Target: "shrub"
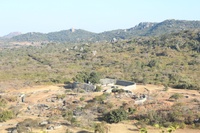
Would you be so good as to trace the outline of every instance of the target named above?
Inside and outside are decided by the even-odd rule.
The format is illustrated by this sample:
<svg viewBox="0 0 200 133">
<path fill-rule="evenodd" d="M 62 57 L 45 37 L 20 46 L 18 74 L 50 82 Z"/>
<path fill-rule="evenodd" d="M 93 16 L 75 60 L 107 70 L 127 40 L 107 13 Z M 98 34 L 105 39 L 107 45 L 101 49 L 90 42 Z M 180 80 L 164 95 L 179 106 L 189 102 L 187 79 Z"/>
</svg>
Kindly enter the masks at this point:
<svg viewBox="0 0 200 133">
<path fill-rule="evenodd" d="M 66 111 L 62 113 L 63 118 L 65 119 L 71 123 L 71 125 L 75 125 L 77 123 L 77 119 L 73 116 L 73 112 L 71 111 Z"/>
<path fill-rule="evenodd" d="M 197 102 L 198 104 L 199 100 L 195 98 L 190 101 L 192 102 Z"/>
<path fill-rule="evenodd" d="M 158 61 L 156 60 L 153 60 L 149 61 L 149 62 L 147 66 L 151 67 L 151 68 L 158 65 Z"/>
<path fill-rule="evenodd" d="M 184 97 L 183 95 L 179 93 L 177 93 L 173 94 L 170 98 L 170 99 L 174 99 L 177 100 Z"/>
<path fill-rule="evenodd" d="M 107 106 L 103 105 L 101 105 L 97 107 L 97 112 L 103 114 L 104 114 L 109 111 L 108 110 Z"/>
<path fill-rule="evenodd" d="M 148 133 L 147 129 L 145 128 L 141 128 L 139 131 L 139 133 Z"/>
<path fill-rule="evenodd" d="M 88 82 L 89 74 L 88 72 L 80 72 L 76 75 L 77 76 L 72 79 L 75 81 L 82 82 L 86 82 L 87 83 Z"/>
<path fill-rule="evenodd" d="M 180 128 L 183 129 L 186 127 L 186 124 L 183 122 L 179 124 Z"/>
<path fill-rule="evenodd" d="M 64 93 L 68 93 L 73 91 L 68 89 L 64 91 L 66 92 Z"/>
<path fill-rule="evenodd" d="M 111 123 L 117 123 L 123 120 L 126 120 L 128 116 L 128 114 L 125 110 L 120 108 L 120 109 L 113 110 L 110 112 L 106 114 L 105 113 L 104 119 L 106 122 Z"/>
<path fill-rule="evenodd" d="M 105 124 L 107 123 L 101 122 L 103 123 L 99 123 L 95 124 L 94 131 L 94 133 L 108 133 L 109 129 L 109 127 Z"/>
<path fill-rule="evenodd" d="M 57 97 L 57 99 L 64 99 L 66 95 L 64 94 L 58 94 Z"/>
<path fill-rule="evenodd" d="M 5 107 L 7 103 L 7 100 L 2 98 L 0 98 L 0 107 Z"/>
<path fill-rule="evenodd" d="M 74 133 L 68 129 L 66 129 L 65 133 Z"/>
<path fill-rule="evenodd" d="M 108 102 L 106 104 L 109 109 L 113 108 L 114 105 L 112 104 L 114 103 Z"/>
<path fill-rule="evenodd" d="M 163 125 L 164 127 L 168 127 L 172 126 L 172 123 L 170 122 L 167 122 L 163 123 Z"/>
<path fill-rule="evenodd" d="M 164 87 L 164 91 L 168 91 L 169 89 L 168 85 L 165 84 Z"/>
<path fill-rule="evenodd" d="M 96 86 L 96 87 L 95 91 L 98 92 L 100 92 L 102 90 L 101 86 Z"/>
<path fill-rule="evenodd" d="M 8 109 L 12 111 L 14 116 L 18 116 L 16 115 L 20 114 L 20 111 L 22 107 L 23 106 L 12 106 Z"/>
<path fill-rule="evenodd" d="M 148 82 L 148 80 L 145 76 L 142 81 L 142 82 L 145 86 Z"/>
<path fill-rule="evenodd" d="M 129 107 L 128 110 L 129 114 L 132 114 L 137 110 L 131 107 Z"/>
<path fill-rule="evenodd" d="M 106 93 L 101 94 L 103 95 L 97 96 L 92 100 L 99 102 L 99 103 L 103 103 L 105 99 L 106 100 L 110 94 Z"/>
<path fill-rule="evenodd" d="M 85 99 L 85 97 L 81 97 L 80 100 L 80 101 L 84 101 Z"/>
<path fill-rule="evenodd" d="M 11 111 L 6 110 L 1 112 L 0 113 L 0 122 L 5 122 L 5 121 L 13 118 L 14 116 L 13 112 Z"/>
</svg>

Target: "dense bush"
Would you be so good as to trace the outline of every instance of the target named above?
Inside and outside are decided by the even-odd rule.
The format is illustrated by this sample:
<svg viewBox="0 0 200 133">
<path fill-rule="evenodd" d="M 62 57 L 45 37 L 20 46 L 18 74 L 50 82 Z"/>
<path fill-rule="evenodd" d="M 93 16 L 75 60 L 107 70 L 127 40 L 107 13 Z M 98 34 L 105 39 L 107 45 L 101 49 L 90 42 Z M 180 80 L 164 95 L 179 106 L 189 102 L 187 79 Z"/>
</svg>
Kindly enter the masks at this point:
<svg viewBox="0 0 200 133">
<path fill-rule="evenodd" d="M 127 111 L 121 108 L 119 109 L 113 110 L 110 112 L 104 115 L 104 120 L 109 123 L 117 123 L 123 120 L 126 120 L 128 116 L 128 113 L 126 112 Z"/>
<path fill-rule="evenodd" d="M 14 113 L 12 111 L 4 110 L 0 112 L 0 122 L 5 122 L 5 121 L 13 118 L 14 117 Z"/>
<path fill-rule="evenodd" d="M 146 124 L 154 126 L 155 125 L 159 125 L 159 127 L 171 127 L 169 126 L 184 128 L 186 124 L 187 125 L 191 125 L 196 124 L 194 120 L 196 119 L 196 114 L 190 111 L 190 109 L 186 107 L 179 103 L 173 105 L 171 109 L 167 110 L 150 110 L 146 113 L 141 115 L 136 115 L 134 118 L 137 120 L 144 122 Z"/>
<path fill-rule="evenodd" d="M 176 93 L 172 95 L 171 94 L 170 99 L 174 99 L 177 100 L 184 97 L 183 95 L 179 93 Z"/>
<path fill-rule="evenodd" d="M 6 48 L 0 52 L 1 61 L 0 72 L 0 81 L 13 81 L 13 79 L 17 79 L 25 84 L 28 82 L 35 84 L 63 83 L 65 81 L 72 81 L 85 82 L 98 83 L 100 77 L 111 77 L 124 80 L 131 80 L 138 83 L 149 84 L 167 84 L 168 86 L 183 89 L 191 89 L 200 90 L 199 76 L 200 60 L 199 49 L 200 51 L 198 31 L 183 31 L 171 34 L 167 34 L 159 37 L 138 37 L 127 40 L 123 40 L 119 41 L 114 44 L 102 42 L 87 44 L 52 43 L 44 44 L 39 47 L 29 46 L 14 48 Z M 95 56 L 92 52 L 95 51 Z"/>
<path fill-rule="evenodd" d="M 80 72 L 73 78 L 75 81 L 82 82 L 89 83 L 89 82 L 94 84 L 99 83 L 100 77 L 100 75 L 96 72 L 90 72 L 92 73 L 86 72 Z"/>
</svg>

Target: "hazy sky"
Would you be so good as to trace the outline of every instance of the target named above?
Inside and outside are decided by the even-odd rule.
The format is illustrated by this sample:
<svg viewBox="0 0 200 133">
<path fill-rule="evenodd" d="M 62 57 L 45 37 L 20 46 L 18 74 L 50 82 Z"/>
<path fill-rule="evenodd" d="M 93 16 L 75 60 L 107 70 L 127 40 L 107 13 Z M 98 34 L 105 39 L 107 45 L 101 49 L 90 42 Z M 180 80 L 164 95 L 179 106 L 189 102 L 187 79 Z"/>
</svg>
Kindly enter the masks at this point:
<svg viewBox="0 0 200 133">
<path fill-rule="evenodd" d="M 45 33 L 69 29 L 73 27 L 77 29 L 83 29 L 94 32 L 101 32 L 109 30 L 117 29 L 121 29 L 133 27 L 140 22 L 160 22 L 167 19 L 195 20 L 200 20 L 200 0 L 0 0 L 0 37 L 11 32 L 18 31 L 23 33 L 30 32 L 40 32 Z"/>
</svg>

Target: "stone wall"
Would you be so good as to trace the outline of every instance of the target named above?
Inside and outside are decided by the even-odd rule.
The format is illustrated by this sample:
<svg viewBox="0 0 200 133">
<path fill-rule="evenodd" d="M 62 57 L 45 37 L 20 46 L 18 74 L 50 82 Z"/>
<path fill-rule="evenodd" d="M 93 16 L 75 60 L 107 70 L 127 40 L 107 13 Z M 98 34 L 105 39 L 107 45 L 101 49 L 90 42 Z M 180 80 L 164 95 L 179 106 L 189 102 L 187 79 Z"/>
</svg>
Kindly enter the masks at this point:
<svg viewBox="0 0 200 133">
<path fill-rule="evenodd" d="M 114 79 L 104 78 L 106 79 L 100 79 L 100 83 L 103 85 L 105 85 L 114 84 L 112 85 L 116 84 L 116 81 L 118 80 Z"/>
<path fill-rule="evenodd" d="M 100 82 L 102 85 L 111 85 L 109 84 L 113 85 L 117 85 L 124 86 L 122 89 L 131 91 L 135 89 L 136 89 L 136 83 L 129 81 L 119 80 L 106 78 L 105 79 L 101 79 Z"/>
<path fill-rule="evenodd" d="M 83 83 L 74 82 L 72 85 L 72 89 L 82 89 L 88 92 L 90 91 L 94 91 L 96 88 L 96 86 L 91 84 Z"/>
<path fill-rule="evenodd" d="M 135 101 L 135 104 L 143 104 L 147 99 L 147 97 L 145 97 L 141 99 Z"/>
<path fill-rule="evenodd" d="M 127 86 L 122 89 L 127 90 L 132 91 L 136 89 L 136 83 L 132 84 L 134 85 Z"/>
</svg>

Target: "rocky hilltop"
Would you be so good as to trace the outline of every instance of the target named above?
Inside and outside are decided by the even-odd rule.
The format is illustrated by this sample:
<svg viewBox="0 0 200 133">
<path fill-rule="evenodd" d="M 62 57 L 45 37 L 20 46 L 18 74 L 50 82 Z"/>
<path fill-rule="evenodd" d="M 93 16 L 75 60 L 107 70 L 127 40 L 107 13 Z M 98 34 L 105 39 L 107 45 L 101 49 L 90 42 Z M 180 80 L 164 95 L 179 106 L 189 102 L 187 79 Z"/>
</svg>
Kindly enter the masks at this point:
<svg viewBox="0 0 200 133">
<path fill-rule="evenodd" d="M 131 28 L 127 29 L 121 29 L 103 32 L 101 33 L 95 33 L 80 29 L 74 29 L 64 30 L 56 32 L 47 33 L 47 34 L 35 32 L 34 33 L 32 32 L 24 34 L 19 35 L 17 34 L 10 34 L 6 36 L 3 37 L 10 38 L 10 41 L 15 41 L 22 42 L 26 41 L 31 42 L 39 42 L 43 41 L 50 42 L 88 42 L 105 41 L 109 41 L 113 39 L 113 38 L 118 39 L 127 39 L 138 36 L 159 36 L 165 34 L 173 33 L 185 30 L 189 30 L 200 29 L 200 21 L 196 21 L 176 20 L 172 19 L 170 20 L 166 20 L 162 22 L 157 23 L 153 22 L 142 22 L 135 26 Z"/>
<path fill-rule="evenodd" d="M 4 36 L 2 37 L 4 38 L 11 38 L 15 36 L 17 36 L 23 34 L 20 32 L 12 32 Z"/>
</svg>

